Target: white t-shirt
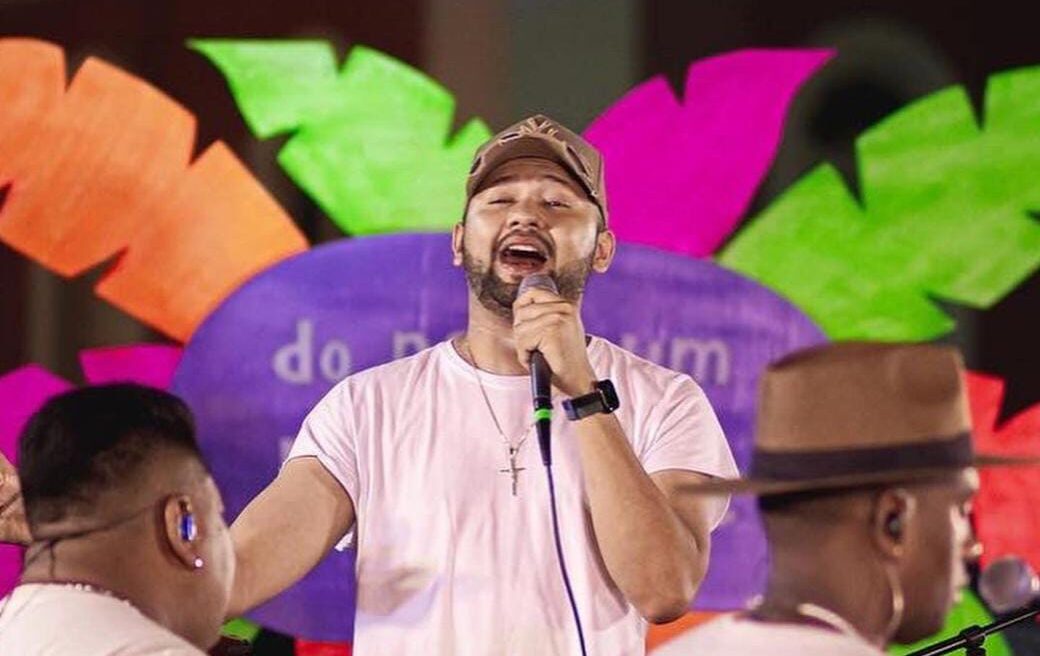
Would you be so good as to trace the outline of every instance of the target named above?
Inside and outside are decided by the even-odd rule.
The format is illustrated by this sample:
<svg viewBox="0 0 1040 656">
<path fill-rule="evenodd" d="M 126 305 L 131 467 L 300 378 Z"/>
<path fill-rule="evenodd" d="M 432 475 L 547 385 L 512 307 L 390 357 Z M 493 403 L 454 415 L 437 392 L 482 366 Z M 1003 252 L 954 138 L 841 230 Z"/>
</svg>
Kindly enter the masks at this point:
<svg viewBox="0 0 1040 656">
<path fill-rule="evenodd" d="M 518 456 L 518 496 L 513 496 L 506 448 L 482 396 L 474 370 L 447 341 L 417 354 L 349 377 L 336 386 L 308 415 L 288 457 L 316 456 L 348 492 L 356 508 L 357 586 L 354 650 L 359 656 L 423 654 L 467 655 L 510 654 L 562 655 L 579 653 L 576 630 L 555 555 L 546 476 L 531 425 L 531 395 L 528 377 L 479 373 L 501 428 L 513 442 L 527 434 Z M 596 376 L 613 380 L 622 405 L 616 414 L 646 472 L 679 469 L 731 477 L 737 470 L 716 417 L 703 391 L 689 378 L 640 358 L 600 338 L 592 338 L 587 349 Z M 609 578 L 595 543 L 583 490 L 576 434 L 554 398 L 553 463 L 563 549 L 590 654 L 599 656 L 643 654 L 646 624 Z M 721 519 L 729 499 L 721 498 L 714 508 L 712 527 Z"/>
<path fill-rule="evenodd" d="M 206 656 L 203 652 L 142 614 L 128 602 L 100 593 L 68 585 L 52 584 L 25 584 L 17 587 L 0 602 L 0 654 L 15 656 Z"/>
<path fill-rule="evenodd" d="M 829 628 L 803 624 L 762 622 L 736 615 L 726 615 L 694 629 L 660 646 L 653 651 L 652 656 L 712 656 L 716 655 L 737 656 L 884 656 L 884 652 L 858 637 L 849 636 Z"/>
</svg>

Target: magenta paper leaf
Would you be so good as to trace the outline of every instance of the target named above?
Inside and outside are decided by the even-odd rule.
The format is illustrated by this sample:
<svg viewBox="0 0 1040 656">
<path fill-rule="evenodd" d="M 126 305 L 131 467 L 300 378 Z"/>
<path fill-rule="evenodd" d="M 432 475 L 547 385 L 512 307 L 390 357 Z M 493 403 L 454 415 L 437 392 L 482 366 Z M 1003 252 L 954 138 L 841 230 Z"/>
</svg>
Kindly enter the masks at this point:
<svg viewBox="0 0 1040 656">
<path fill-rule="evenodd" d="M 0 396 L 4 401 L 0 405 L 0 449 L 13 463 L 17 438 L 29 418 L 38 409 L 50 398 L 71 388 L 71 384 L 37 365 L 28 365 L 0 376 Z"/>
<path fill-rule="evenodd" d="M 611 227 L 620 239 L 699 257 L 711 255 L 740 222 L 772 162 L 780 142 L 787 109 L 801 85 L 835 54 L 831 49 L 755 50 L 733 52 L 692 63 L 687 74 L 684 103 L 679 101 L 664 77 L 656 77 L 634 88 L 593 122 L 584 134 L 604 155 Z"/>
<path fill-rule="evenodd" d="M 91 385 L 119 382 L 132 382 L 164 390 L 168 389 L 175 370 L 181 358 L 182 349 L 174 346 L 157 344 L 140 344 L 124 346 L 98 348 L 81 351 L 79 357 L 84 376 Z"/>
<path fill-rule="evenodd" d="M 167 390 L 181 355 L 181 348 L 157 344 L 134 345 L 91 349 L 80 352 L 80 362 L 88 384 L 103 384 L 113 382 L 133 382 Z M 0 406 L 0 449 L 11 462 L 15 462 L 18 438 L 28 419 L 50 398 L 72 388 L 70 383 L 37 365 L 29 365 L 0 376 L 0 397 L 5 401 Z M 21 568 L 21 549 L 11 545 L 0 545 L 0 598 L 16 584 Z"/>
<path fill-rule="evenodd" d="M 0 405 L 0 450 L 12 462 L 16 462 L 17 439 L 25 424 L 34 412 L 53 396 L 72 387 L 69 383 L 37 365 L 29 365 L 0 376 L 0 399 L 4 400 Z M 17 581 L 21 568 L 21 548 L 10 545 L 0 545 L 0 597 L 6 595 Z"/>
</svg>

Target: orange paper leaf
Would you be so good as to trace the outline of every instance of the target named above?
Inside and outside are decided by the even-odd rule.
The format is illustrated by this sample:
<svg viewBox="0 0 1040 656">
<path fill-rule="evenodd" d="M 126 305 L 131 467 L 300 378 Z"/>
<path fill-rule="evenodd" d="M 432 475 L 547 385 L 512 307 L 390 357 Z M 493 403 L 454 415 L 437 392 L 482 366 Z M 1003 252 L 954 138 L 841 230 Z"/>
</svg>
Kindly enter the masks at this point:
<svg viewBox="0 0 1040 656">
<path fill-rule="evenodd" d="M 649 625 L 646 642 L 647 651 L 652 653 L 654 649 L 707 622 L 721 617 L 723 613 L 698 611 L 690 611 L 675 621 L 661 625 Z"/>
<path fill-rule="evenodd" d="M 251 275 L 307 247 L 306 241 L 286 214 L 222 142 L 215 143 L 193 164 L 190 159 L 195 138 L 195 119 L 187 110 L 142 80 L 97 59 L 87 59 L 66 92 L 62 50 L 52 44 L 28 39 L 0 39 L 0 185 L 11 185 L 0 214 L 0 239 L 63 276 L 75 276 L 118 255 L 116 262 L 97 286 L 99 295 L 130 314 L 184 342 L 209 312 Z"/>
</svg>

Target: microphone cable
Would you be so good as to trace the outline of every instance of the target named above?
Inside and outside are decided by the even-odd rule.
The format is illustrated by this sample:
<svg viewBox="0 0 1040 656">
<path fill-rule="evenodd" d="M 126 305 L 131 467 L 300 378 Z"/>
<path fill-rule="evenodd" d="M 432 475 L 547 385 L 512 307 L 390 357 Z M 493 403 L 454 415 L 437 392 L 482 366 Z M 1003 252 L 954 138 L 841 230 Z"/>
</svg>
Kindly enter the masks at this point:
<svg viewBox="0 0 1040 656">
<path fill-rule="evenodd" d="M 551 437 L 552 404 L 551 395 L 551 380 L 552 372 L 541 353 L 536 350 L 531 353 L 531 386 L 534 409 L 534 421 L 542 460 L 547 477 L 554 543 L 561 576 L 575 623 L 582 656 L 587 656 L 583 627 L 566 565 L 560 533 L 555 485 L 552 468 Z M 532 289 L 541 289 L 554 293 L 558 293 L 556 282 L 548 274 L 531 274 L 522 280 L 517 293 L 518 297 Z"/>
<path fill-rule="evenodd" d="M 582 656 L 587 656 L 583 627 L 570 580 L 563 551 L 558 517 L 557 502 L 552 466 L 551 443 L 550 435 L 551 429 L 551 417 L 552 407 L 551 400 L 544 398 L 535 411 L 536 425 L 540 450 L 548 484 L 550 506 L 554 543 L 561 576 L 566 592 L 574 620 Z"/>
<path fill-rule="evenodd" d="M 587 656 L 583 627 L 567 569 L 562 546 L 558 520 L 557 505 L 554 480 L 551 462 L 545 462 L 545 468 L 548 484 L 554 542 L 560 571 L 577 630 L 577 634 L 582 656 Z M 543 455 L 543 460 L 547 460 Z"/>
</svg>

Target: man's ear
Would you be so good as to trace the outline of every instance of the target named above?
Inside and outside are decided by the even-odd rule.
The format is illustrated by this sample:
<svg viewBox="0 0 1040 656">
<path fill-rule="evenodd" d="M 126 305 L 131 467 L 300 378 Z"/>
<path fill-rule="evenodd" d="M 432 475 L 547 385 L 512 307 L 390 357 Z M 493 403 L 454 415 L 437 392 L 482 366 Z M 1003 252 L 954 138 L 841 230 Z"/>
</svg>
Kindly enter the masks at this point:
<svg viewBox="0 0 1040 656">
<path fill-rule="evenodd" d="M 592 262 L 592 269 L 598 273 L 604 273 L 609 269 L 616 251 L 616 239 L 614 234 L 609 230 L 604 230 L 599 232 L 596 238 L 596 244 Z"/>
<path fill-rule="evenodd" d="M 452 233 L 452 264 L 457 267 L 462 266 L 463 262 L 463 250 L 464 226 L 464 222 L 458 222 L 453 226 Z"/>
<path fill-rule="evenodd" d="M 913 529 L 913 522 L 916 505 L 916 500 L 905 488 L 894 488 L 881 491 L 875 499 L 871 513 L 871 536 L 874 543 L 887 558 L 897 560 L 903 556 L 908 535 Z"/>
<path fill-rule="evenodd" d="M 191 499 L 185 495 L 173 495 L 166 500 L 163 507 L 163 536 L 174 557 L 187 569 L 194 570 L 199 568 L 200 559 L 196 550 L 196 542 L 198 538 L 198 520 Z"/>
</svg>

